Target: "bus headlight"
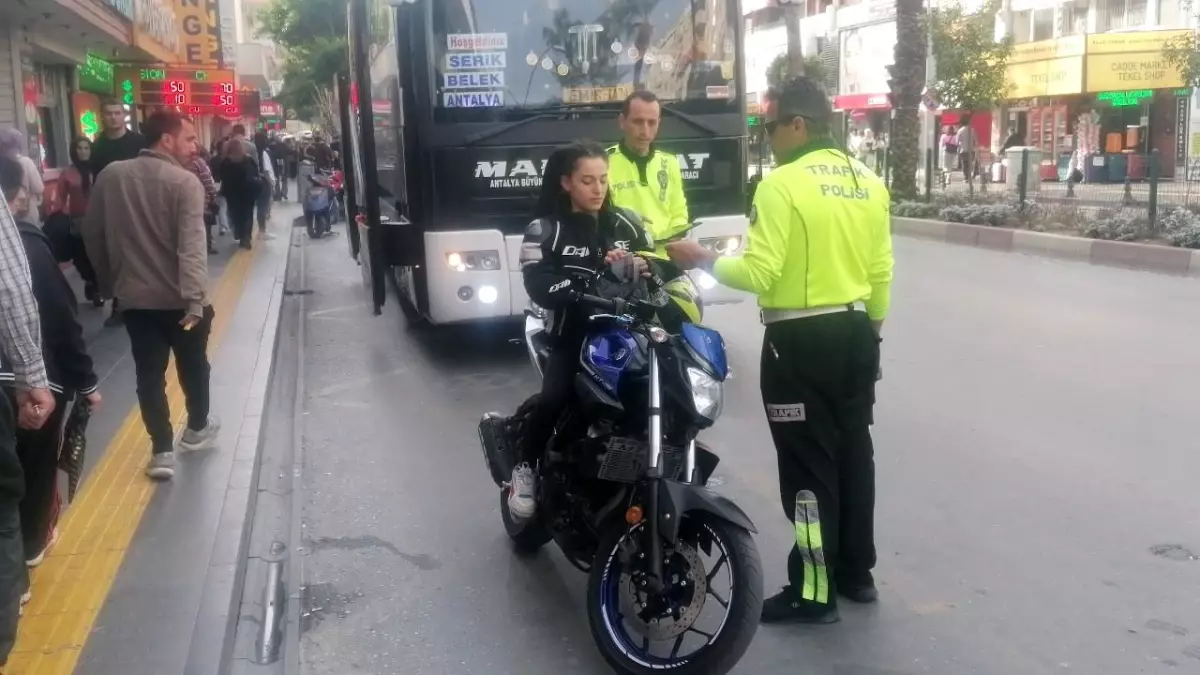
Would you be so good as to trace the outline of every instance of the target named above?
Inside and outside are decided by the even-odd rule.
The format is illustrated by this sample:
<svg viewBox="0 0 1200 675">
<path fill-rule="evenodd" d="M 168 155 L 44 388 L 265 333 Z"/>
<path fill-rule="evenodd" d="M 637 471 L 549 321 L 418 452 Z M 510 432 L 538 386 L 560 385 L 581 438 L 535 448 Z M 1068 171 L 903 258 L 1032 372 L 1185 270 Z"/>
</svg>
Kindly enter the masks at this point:
<svg viewBox="0 0 1200 675">
<path fill-rule="evenodd" d="M 446 264 L 452 269 L 458 271 L 492 271 L 500 269 L 500 261 L 499 252 L 495 250 L 452 252 L 446 254 Z"/>
<path fill-rule="evenodd" d="M 495 287 L 488 285 L 483 285 L 478 290 L 478 297 L 481 302 L 485 304 L 491 304 L 497 301 L 498 296 L 498 292 Z"/>
<path fill-rule="evenodd" d="M 738 235 L 710 238 L 703 238 L 699 239 L 700 245 L 711 251 L 723 256 L 732 255 L 739 251 L 742 245 L 742 237 Z"/>
</svg>

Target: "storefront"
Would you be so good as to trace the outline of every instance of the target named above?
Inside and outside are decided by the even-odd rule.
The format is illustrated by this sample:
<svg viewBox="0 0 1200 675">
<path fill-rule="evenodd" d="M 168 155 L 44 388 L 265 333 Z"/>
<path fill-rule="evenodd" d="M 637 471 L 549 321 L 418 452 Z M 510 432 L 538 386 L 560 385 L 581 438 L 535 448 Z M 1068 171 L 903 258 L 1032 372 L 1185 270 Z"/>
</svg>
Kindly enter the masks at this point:
<svg viewBox="0 0 1200 675">
<path fill-rule="evenodd" d="M 1190 31 L 1173 30 L 1089 35 L 1087 39 L 1086 90 L 1093 102 L 1091 110 L 1081 122 L 1079 142 L 1081 153 L 1088 158 L 1087 171 L 1097 180 L 1145 179 L 1149 172 L 1149 157 L 1157 154 L 1162 178 L 1174 178 L 1176 166 L 1186 165 L 1186 148 L 1179 139 L 1186 139 L 1190 90 L 1186 89 L 1182 74 L 1162 57 L 1163 48 L 1168 41 L 1179 36 L 1190 35 Z"/>
<path fill-rule="evenodd" d="M 1072 36 L 1015 46 L 1007 68 L 1011 99 L 1005 107 L 1007 127 L 1016 129 L 1026 145 L 1042 151 L 1039 172 L 1043 180 L 1064 180 L 1077 169 L 1088 182 L 1121 182 L 1128 178 L 1139 180 L 1149 176 L 1148 158 L 1155 153 L 1161 158 L 1161 177 L 1173 178 L 1176 166 L 1186 163 L 1186 144 L 1188 100 L 1182 77 L 1162 56 L 1164 43 L 1189 31 L 1145 31 Z"/>
<path fill-rule="evenodd" d="M 1041 150 L 1041 159 L 1038 170 L 1043 180 L 1058 180 L 1066 177 L 1075 151 L 1073 116 L 1086 105 L 1083 94 L 1086 38 L 1082 35 L 1015 45 L 1006 70 L 1012 104 L 1006 107 L 1006 123 L 1000 131 L 1002 145 L 1012 128 L 1024 139 L 1023 145 Z"/>
</svg>

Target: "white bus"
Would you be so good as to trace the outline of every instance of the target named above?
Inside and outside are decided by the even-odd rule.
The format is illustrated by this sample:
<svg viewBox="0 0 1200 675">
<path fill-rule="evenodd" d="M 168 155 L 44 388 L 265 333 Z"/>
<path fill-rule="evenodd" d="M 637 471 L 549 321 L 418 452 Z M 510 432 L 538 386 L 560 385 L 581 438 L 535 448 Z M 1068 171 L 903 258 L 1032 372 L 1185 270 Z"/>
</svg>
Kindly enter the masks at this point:
<svg viewBox="0 0 1200 675">
<path fill-rule="evenodd" d="M 556 147 L 581 137 L 614 144 L 620 137 L 616 119 L 625 97 L 637 88 L 652 91 L 662 100 L 663 118 L 657 146 L 677 155 L 684 177 L 690 215 L 699 225 L 688 235 L 715 250 L 732 254 L 740 248 L 747 224 L 747 142 L 740 5 L 737 0 L 611 0 L 350 0 L 350 76 L 343 86 L 343 141 L 351 222 L 358 224 L 350 239 L 379 313 L 385 301 L 388 276 L 397 280 L 401 301 L 434 325 L 523 316 L 528 303 L 517 262 L 522 234 L 531 217 L 545 160 Z M 696 272 L 705 303 L 738 302 L 745 297 Z"/>
</svg>

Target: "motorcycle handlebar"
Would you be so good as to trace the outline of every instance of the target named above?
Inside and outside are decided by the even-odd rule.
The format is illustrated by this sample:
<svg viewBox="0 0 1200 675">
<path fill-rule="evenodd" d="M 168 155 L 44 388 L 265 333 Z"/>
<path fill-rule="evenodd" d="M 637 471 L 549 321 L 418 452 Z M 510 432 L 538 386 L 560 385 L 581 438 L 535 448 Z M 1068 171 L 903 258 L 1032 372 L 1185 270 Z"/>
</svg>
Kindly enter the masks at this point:
<svg viewBox="0 0 1200 675">
<path fill-rule="evenodd" d="M 635 300 L 626 300 L 618 298 L 609 299 L 587 294 L 581 293 L 576 295 L 576 301 L 592 308 L 618 316 L 631 315 L 644 320 L 653 317 L 655 310 L 654 306 Z"/>
</svg>

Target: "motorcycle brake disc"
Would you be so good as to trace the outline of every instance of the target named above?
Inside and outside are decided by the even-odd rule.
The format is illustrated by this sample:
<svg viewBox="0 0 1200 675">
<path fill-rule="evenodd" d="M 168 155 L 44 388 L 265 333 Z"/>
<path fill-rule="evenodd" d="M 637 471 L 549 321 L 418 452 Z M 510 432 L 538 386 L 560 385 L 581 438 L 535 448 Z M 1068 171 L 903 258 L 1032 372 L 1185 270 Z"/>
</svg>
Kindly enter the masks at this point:
<svg viewBox="0 0 1200 675">
<path fill-rule="evenodd" d="M 635 631 L 653 641 L 661 641 L 672 640 L 685 632 L 695 623 L 703 608 L 707 594 L 707 575 L 703 561 L 695 548 L 683 542 L 678 542 L 671 554 L 682 556 L 687 564 L 689 578 L 677 581 L 667 580 L 672 589 L 678 588 L 682 581 L 690 585 L 691 601 L 681 609 L 679 618 L 675 619 L 671 616 L 652 618 L 648 621 L 642 618 L 645 594 L 636 585 L 630 572 L 622 572 L 620 597 L 621 613 L 624 618 Z"/>
</svg>

